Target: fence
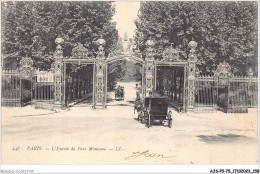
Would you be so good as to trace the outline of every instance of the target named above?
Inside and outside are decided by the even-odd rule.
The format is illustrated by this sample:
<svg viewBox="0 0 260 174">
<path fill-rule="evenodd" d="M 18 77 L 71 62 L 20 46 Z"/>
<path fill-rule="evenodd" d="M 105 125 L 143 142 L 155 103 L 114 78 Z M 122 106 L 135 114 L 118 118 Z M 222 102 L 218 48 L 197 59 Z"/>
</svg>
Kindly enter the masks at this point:
<svg viewBox="0 0 260 174">
<path fill-rule="evenodd" d="M 228 94 L 227 113 L 247 113 L 248 111 L 248 105 L 247 101 L 248 95 L 248 83 L 245 78 L 234 78 L 230 80 L 228 87 Z"/>
<path fill-rule="evenodd" d="M 257 77 L 254 77 L 249 79 L 249 82 L 248 85 L 249 83 L 248 90 L 249 88 L 248 93 L 248 107 L 250 108 L 259 106 L 258 105 L 258 81 Z"/>
<path fill-rule="evenodd" d="M 249 107 L 257 107 L 258 85 L 256 77 L 252 77 L 226 76 L 229 77 L 224 79 L 218 76 L 200 76 L 196 78 L 195 87 L 195 111 L 199 112 L 203 112 L 214 111 L 220 110 L 226 113 L 247 113 Z"/>
<path fill-rule="evenodd" d="M 196 74 L 195 82 L 194 105 L 196 112 L 212 112 L 218 110 L 228 113 L 246 113 L 250 107 L 257 107 L 258 101 L 258 81 L 257 77 L 253 77 L 253 73 L 252 69 L 249 69 L 247 77 L 234 76 L 231 72 L 231 68 L 229 64 L 225 62 L 219 64 L 213 76 L 200 76 Z M 18 106 L 23 106 L 31 102 L 36 108 L 44 108 L 53 109 L 55 96 L 55 86 L 54 77 L 55 75 L 53 71 L 44 71 L 34 70 L 32 67 L 33 62 L 30 58 L 26 58 L 21 61 L 21 65 L 20 69 L 14 70 L 2 70 L 2 81 L 1 85 L 2 89 L 2 106 L 9 106 L 13 107 Z M 95 87 L 93 84 L 93 74 L 87 72 L 93 72 L 93 69 L 87 70 L 87 67 L 78 69 L 82 72 L 73 71 L 64 76 L 64 83 L 61 91 L 66 104 L 77 101 L 81 101 L 90 95 L 91 91 L 91 86 Z M 184 71 L 184 80 L 176 85 L 178 88 L 183 87 L 182 94 L 177 96 L 183 98 L 183 110 L 186 111 L 189 101 L 193 100 L 193 93 L 188 93 L 190 88 L 188 78 L 188 66 L 185 64 Z M 192 96 L 192 97 L 188 99 L 188 94 Z M 183 82 L 183 86 L 179 84 Z M 177 92 L 177 88 L 176 90 L 173 92 Z"/>
<path fill-rule="evenodd" d="M 257 90 L 258 86 L 257 82 L 257 78 L 239 77 L 235 77 L 230 80 L 228 90 L 228 101 L 227 112 L 230 113 L 247 113 L 249 107 L 257 107 L 257 100 L 258 92 Z"/>
<path fill-rule="evenodd" d="M 21 81 L 20 74 L 19 70 L 3 70 L 2 73 L 2 81 L 1 85 L 2 93 L 2 106 L 10 106 L 8 107 L 22 106 L 22 102 Z"/>
<path fill-rule="evenodd" d="M 216 107 L 217 107 L 216 103 L 217 99 L 217 84 L 215 79 L 211 76 L 199 76 L 195 82 L 195 111 L 198 112 L 212 112 L 216 111 Z"/>
<path fill-rule="evenodd" d="M 54 105 L 54 92 L 55 88 L 54 79 L 54 74 L 53 72 L 41 71 L 37 70 L 33 79 L 32 98 L 32 103 L 35 107 L 36 108 L 42 108 L 53 109 Z"/>
</svg>

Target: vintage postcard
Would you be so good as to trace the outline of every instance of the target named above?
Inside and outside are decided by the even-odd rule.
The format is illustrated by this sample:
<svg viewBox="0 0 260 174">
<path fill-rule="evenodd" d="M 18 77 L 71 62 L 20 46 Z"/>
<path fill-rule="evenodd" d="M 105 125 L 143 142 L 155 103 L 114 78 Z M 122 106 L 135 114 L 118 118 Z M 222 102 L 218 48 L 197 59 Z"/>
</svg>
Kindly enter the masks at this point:
<svg viewBox="0 0 260 174">
<path fill-rule="evenodd" d="M 139 2 L 103 1 L 7 1 L 1 4 L 1 139 L 2 164 L 175 164 L 208 164 L 258 164 L 258 4 L 255 0 L 238 2 L 232 1 L 143 1 Z"/>
</svg>

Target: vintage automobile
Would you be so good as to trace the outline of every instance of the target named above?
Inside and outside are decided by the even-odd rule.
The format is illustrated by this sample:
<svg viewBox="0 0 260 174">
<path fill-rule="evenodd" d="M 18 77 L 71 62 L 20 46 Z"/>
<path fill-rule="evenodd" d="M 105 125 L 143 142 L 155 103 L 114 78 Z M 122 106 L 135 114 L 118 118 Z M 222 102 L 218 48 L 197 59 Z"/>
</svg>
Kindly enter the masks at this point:
<svg viewBox="0 0 260 174">
<path fill-rule="evenodd" d="M 167 121 L 168 127 L 171 128 L 172 124 L 172 112 L 170 111 L 168 112 L 169 99 L 168 98 L 156 97 L 147 97 L 144 102 L 142 110 L 138 113 L 138 120 L 146 124 L 148 128 L 152 126 L 150 125 L 155 122 L 158 122 L 162 124 L 165 121 Z"/>
<path fill-rule="evenodd" d="M 117 88 L 115 92 L 115 99 L 116 101 L 120 100 L 124 100 L 124 87 L 121 86 Z"/>
</svg>

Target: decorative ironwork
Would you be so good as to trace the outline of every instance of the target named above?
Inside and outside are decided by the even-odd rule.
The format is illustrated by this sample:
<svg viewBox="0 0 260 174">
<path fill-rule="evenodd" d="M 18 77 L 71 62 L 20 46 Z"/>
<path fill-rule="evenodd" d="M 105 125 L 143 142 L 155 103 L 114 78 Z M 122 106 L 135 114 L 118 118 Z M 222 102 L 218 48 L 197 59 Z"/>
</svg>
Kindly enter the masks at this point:
<svg viewBox="0 0 260 174">
<path fill-rule="evenodd" d="M 21 60 L 20 63 L 21 67 L 19 69 L 15 70 L 6 70 L 2 71 L 2 106 L 23 106 L 27 103 L 31 101 L 31 88 L 33 72 L 34 71 L 32 59 L 26 56 L 26 57 Z"/>
<path fill-rule="evenodd" d="M 248 107 L 257 107 L 258 99 L 258 79 L 253 77 L 254 75 L 253 69 L 250 67 L 248 71 L 249 82 L 248 87 Z"/>
<path fill-rule="evenodd" d="M 214 75 L 217 79 L 218 77 L 218 81 L 219 85 L 227 85 L 229 83 L 229 79 L 233 77 L 233 75 L 231 71 L 231 66 L 225 61 L 221 63 L 217 66 L 216 72 L 215 70 Z"/>
<path fill-rule="evenodd" d="M 1 84 L 2 98 L 1 97 L 2 102 L 2 106 L 15 107 L 20 107 L 25 105 L 29 102 L 31 101 L 32 81 L 32 76 L 30 72 L 30 78 L 25 76 L 23 75 L 25 74 L 21 74 L 21 69 L 16 69 L 18 70 L 3 70 L 2 73 L 2 80 Z"/>
<path fill-rule="evenodd" d="M 89 58 L 88 55 L 89 54 L 88 49 L 83 46 L 83 44 L 79 43 L 78 42 L 77 46 L 72 49 L 72 53 L 70 54 L 72 54 L 72 58 L 81 59 L 85 59 Z"/>
<path fill-rule="evenodd" d="M 55 68 L 54 66 L 55 75 L 54 79 L 55 85 L 55 95 L 54 99 L 56 107 L 61 107 L 62 105 L 62 96 L 63 92 L 62 87 L 63 81 L 62 77 L 63 63 L 62 58 L 63 60 L 63 53 L 61 44 L 65 41 L 61 38 L 57 38 L 55 41 L 55 42 L 57 45 L 56 50 L 54 54 L 55 62 Z"/>
<path fill-rule="evenodd" d="M 184 85 L 183 94 L 183 112 L 187 112 L 188 105 L 189 101 L 188 96 L 189 92 L 189 88 L 188 83 L 189 85 L 188 78 L 189 74 L 188 73 L 188 68 L 189 70 L 188 64 L 185 64 L 184 67 L 184 83 L 183 87 Z"/>
<path fill-rule="evenodd" d="M 188 105 L 187 109 L 189 110 L 193 110 L 194 109 L 195 99 L 195 79 L 196 74 L 195 74 L 197 58 L 195 48 L 197 47 L 197 43 L 194 41 L 190 41 L 188 45 L 190 48 L 190 53 L 188 59 L 188 67 L 189 65 L 188 72 Z"/>
<path fill-rule="evenodd" d="M 54 81 L 54 73 L 45 71 L 36 70 L 35 74 L 36 78 L 36 82 L 38 83 L 42 82 L 49 83 L 51 82 L 52 84 Z"/>
<path fill-rule="evenodd" d="M 152 48 L 155 44 L 152 40 L 148 40 L 146 43 L 147 47 L 146 52 L 147 53 L 144 66 L 145 66 L 144 71 L 145 69 L 145 83 L 143 87 L 145 87 L 145 96 L 148 96 L 153 94 L 154 92 L 154 87 L 155 81 L 154 77 L 155 77 L 154 71 L 155 73 L 154 68 L 155 68 L 154 65 L 153 48 Z"/>
<path fill-rule="evenodd" d="M 2 91 L 1 99 L 2 103 L 1 101 L 2 106 L 15 107 L 21 106 L 21 82 L 19 70 L 4 70 L 2 71 L 1 86 L 1 93 Z"/>
<path fill-rule="evenodd" d="M 248 84 L 247 82 L 243 80 L 241 81 L 237 81 L 236 78 L 229 80 L 228 91 L 227 110 L 226 112 L 229 113 L 247 113 L 248 111 L 248 105 L 247 101 L 248 93 Z"/>
<path fill-rule="evenodd" d="M 198 112 L 212 112 L 216 111 L 217 95 L 217 83 L 213 77 L 211 76 L 196 76 L 195 87 L 195 111 Z"/>
<path fill-rule="evenodd" d="M 103 38 L 101 38 L 97 40 L 96 43 L 98 47 L 97 57 L 95 58 L 100 59 L 105 59 L 104 44 L 105 46 L 106 42 Z"/>
<path fill-rule="evenodd" d="M 83 44 L 79 43 L 72 49 L 71 57 L 63 57 L 62 61 L 63 61 L 64 64 L 68 64 L 68 63 L 72 64 L 85 65 L 90 64 L 94 64 L 94 63 L 96 59 L 92 56 L 90 55 L 88 50 Z"/>
<path fill-rule="evenodd" d="M 54 105 L 55 89 L 55 84 L 54 79 L 55 75 L 54 72 L 48 71 L 41 71 L 37 70 L 35 73 L 33 84 L 32 95 L 32 105 L 36 108 L 54 109 Z"/>
<path fill-rule="evenodd" d="M 30 58 L 26 56 L 26 57 L 21 60 L 20 63 L 21 67 L 20 68 L 20 73 L 21 79 L 24 79 L 31 80 L 33 72 L 33 60 Z"/>
<path fill-rule="evenodd" d="M 96 41 L 97 47 L 98 45 L 97 59 L 95 65 L 95 79 L 93 82 L 93 83 L 95 86 L 93 93 L 93 108 L 95 108 L 98 103 L 102 104 L 103 108 L 106 108 L 106 86 L 106 78 L 108 78 L 103 75 L 106 75 L 107 77 L 106 70 L 106 66 L 105 57 L 104 46 L 106 42 L 105 40 L 101 38 Z"/>
<path fill-rule="evenodd" d="M 195 50 L 197 46 L 197 42 L 193 41 L 190 41 L 188 45 L 190 48 L 190 52 L 188 61 L 189 59 L 190 63 L 191 61 L 196 62 L 197 62 L 196 50 Z"/>
<path fill-rule="evenodd" d="M 179 54 L 180 50 L 178 49 L 174 49 L 172 46 L 172 44 L 170 47 L 165 49 L 163 53 L 163 59 L 160 61 L 165 62 L 176 62 L 180 61 L 180 56 Z"/>
<path fill-rule="evenodd" d="M 146 46 L 148 47 L 146 50 L 146 60 L 149 61 L 153 61 L 154 60 L 153 53 L 154 50 L 153 47 L 155 44 L 153 40 L 149 40 L 146 42 Z"/>
<path fill-rule="evenodd" d="M 252 68 L 250 67 L 248 71 L 248 77 L 251 78 L 253 77 L 254 73 Z"/>
<path fill-rule="evenodd" d="M 62 37 L 56 39 L 57 48 L 54 54 L 55 59 L 50 72 L 44 72 L 36 71 L 35 75 L 35 79 L 33 87 L 33 104 L 36 100 L 35 106 L 41 102 L 49 106 L 62 106 L 62 102 L 67 99 L 64 96 L 66 92 L 65 87 L 66 63 L 75 63 L 80 60 L 86 64 L 94 64 L 93 69 L 93 108 L 100 104 L 106 109 L 107 91 L 107 64 L 114 61 L 128 58 L 136 61 L 142 64 L 142 100 L 146 96 L 154 93 L 156 85 L 156 66 L 180 66 L 184 67 L 183 104 L 183 112 L 190 111 L 197 107 L 197 111 L 201 111 L 200 108 L 204 111 L 208 109 L 216 110 L 216 104 L 222 103 L 223 107 L 226 112 L 247 112 L 247 107 L 257 107 L 257 89 L 258 83 L 257 78 L 253 78 L 253 70 L 250 68 L 248 72 L 248 77 L 236 77 L 232 74 L 230 65 L 226 62 L 220 63 L 213 76 L 200 76 L 198 68 L 196 66 L 197 59 L 196 52 L 197 43 L 194 41 L 189 42 L 190 52 L 187 62 L 179 61 L 178 50 L 172 48 L 165 50 L 164 59 L 161 61 L 155 61 L 152 47 L 156 44 L 151 40 L 147 40 L 146 61 L 139 60 L 136 56 L 126 53 L 120 56 L 105 58 L 104 46 L 106 42 L 103 38 L 97 40 L 98 51 L 96 58 L 81 59 L 88 56 L 87 49 L 81 44 L 74 48 L 72 52 L 72 59 L 64 59 L 61 45 L 63 41 Z M 26 79 L 30 78 L 29 68 L 32 68 L 32 60 L 27 57 L 21 61 L 21 66 L 20 71 L 15 72 L 5 72 L 4 76 L 11 76 L 11 79 L 6 79 L 2 84 L 7 84 L 7 88 L 10 80 L 12 85 L 17 82 L 15 93 L 20 101 L 21 95 L 21 83 L 19 83 L 22 78 Z M 25 75 L 21 75 L 23 67 Z M 220 100 L 221 97 L 224 101 Z"/>
<path fill-rule="evenodd" d="M 231 72 L 231 68 L 229 64 L 225 62 L 223 62 L 218 65 L 217 71 L 216 69 L 214 76 L 196 76 L 196 84 L 195 103 L 196 111 L 207 111 L 211 110 L 213 111 L 217 109 L 227 113 L 243 113 L 248 112 L 248 107 L 257 107 L 257 85 L 258 87 L 257 78 L 252 77 L 253 75 L 252 70 L 249 69 L 248 77 L 234 76 Z"/>
</svg>

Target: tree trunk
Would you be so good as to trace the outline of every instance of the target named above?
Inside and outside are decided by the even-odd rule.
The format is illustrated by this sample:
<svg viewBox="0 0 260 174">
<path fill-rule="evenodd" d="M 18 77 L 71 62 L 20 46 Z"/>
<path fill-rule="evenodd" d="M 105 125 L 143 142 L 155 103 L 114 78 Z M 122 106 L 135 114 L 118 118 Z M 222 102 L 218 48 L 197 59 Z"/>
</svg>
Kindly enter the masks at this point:
<svg viewBox="0 0 260 174">
<path fill-rule="evenodd" d="M 83 95 L 87 94 L 86 93 L 86 78 L 83 83 L 84 84 L 83 89 Z"/>
<path fill-rule="evenodd" d="M 177 101 L 177 94 L 176 96 L 177 93 L 176 88 L 177 82 L 176 84 L 176 79 L 177 71 L 175 70 L 177 70 L 175 67 L 174 72 L 174 83 L 173 87 L 174 95 L 174 99 L 172 100 Z"/>
<path fill-rule="evenodd" d="M 79 84 L 78 86 L 79 81 L 79 77 L 77 72 L 76 82 L 75 89 L 75 98 L 78 99 L 78 90 Z"/>
<path fill-rule="evenodd" d="M 174 94 L 174 98 L 175 96 L 173 85 L 175 85 L 173 83 L 173 79 L 171 82 L 170 95 L 170 101 L 173 101 L 173 92 Z"/>
<path fill-rule="evenodd" d="M 82 80 L 80 76 L 79 81 L 79 97 L 81 100 L 82 87 Z"/>
<path fill-rule="evenodd" d="M 183 80 L 183 76 L 181 76 L 180 79 L 179 94 L 179 102 L 181 102 L 182 98 L 183 91 L 183 87 L 184 81 Z"/>
<path fill-rule="evenodd" d="M 72 76 L 72 81 L 70 85 L 70 100 L 73 101 L 74 97 L 74 76 Z"/>
</svg>

